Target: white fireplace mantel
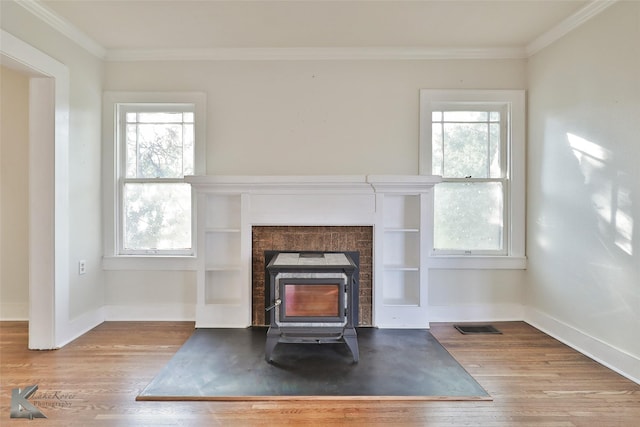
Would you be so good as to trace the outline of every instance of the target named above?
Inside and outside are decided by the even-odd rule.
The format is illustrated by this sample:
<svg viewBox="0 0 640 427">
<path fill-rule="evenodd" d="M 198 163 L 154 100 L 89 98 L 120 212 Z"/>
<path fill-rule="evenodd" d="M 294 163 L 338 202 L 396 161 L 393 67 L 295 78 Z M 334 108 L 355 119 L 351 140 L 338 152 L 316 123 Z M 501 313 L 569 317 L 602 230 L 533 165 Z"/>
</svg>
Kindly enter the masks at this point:
<svg viewBox="0 0 640 427">
<path fill-rule="evenodd" d="M 187 182 L 192 185 L 197 202 L 198 270 L 198 284 L 196 318 L 196 327 L 248 327 L 251 323 L 251 227 L 255 225 L 301 225 L 312 226 L 369 225 L 374 228 L 373 321 L 376 327 L 389 327 L 426 328 L 429 324 L 427 305 L 427 249 L 431 243 L 432 189 L 442 179 L 437 176 L 409 175 L 333 175 L 311 176 L 233 176 L 207 175 L 186 177 Z"/>
<path fill-rule="evenodd" d="M 287 193 L 304 193 L 308 192 L 330 194 L 385 192 L 429 192 L 432 186 L 442 181 L 441 177 L 428 175 L 291 175 L 268 175 L 264 176 L 250 175 L 200 175 L 200 176 L 187 176 L 185 180 L 198 190 L 206 192 L 231 193 L 249 193 L 253 194 L 262 193 L 278 194 Z"/>
</svg>

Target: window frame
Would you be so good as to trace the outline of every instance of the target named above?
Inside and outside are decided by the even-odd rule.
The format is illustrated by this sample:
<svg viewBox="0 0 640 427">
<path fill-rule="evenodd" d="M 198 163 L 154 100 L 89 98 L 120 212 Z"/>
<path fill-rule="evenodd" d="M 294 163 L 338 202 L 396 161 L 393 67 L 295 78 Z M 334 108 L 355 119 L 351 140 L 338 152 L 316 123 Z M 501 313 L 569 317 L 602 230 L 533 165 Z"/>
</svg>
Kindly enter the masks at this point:
<svg viewBox="0 0 640 427">
<path fill-rule="evenodd" d="M 197 231 L 196 222 L 196 200 L 192 196 L 191 207 L 191 234 L 192 246 L 190 251 L 180 251 L 162 250 L 155 253 L 151 251 L 130 251 L 122 249 L 123 215 L 122 189 L 124 184 L 125 160 L 121 150 L 123 149 L 119 123 L 121 116 L 120 108 L 146 106 L 152 111 L 163 105 L 173 108 L 182 105 L 191 105 L 194 113 L 194 175 L 205 174 L 206 148 L 205 138 L 206 132 L 206 98 L 204 93 L 196 92 L 165 93 L 159 92 L 105 92 L 103 99 L 103 134 L 104 141 L 103 172 L 104 182 L 103 201 L 104 205 L 103 238 L 103 269 L 135 269 L 194 270 L 196 266 Z M 166 179 L 167 182 L 185 182 L 183 178 Z"/>
<path fill-rule="evenodd" d="M 503 205 L 502 210 L 503 228 L 508 230 L 509 220 L 507 210 L 509 199 L 509 177 L 510 173 L 508 165 L 509 127 L 510 120 L 508 107 L 503 103 L 451 103 L 432 103 L 432 112 L 473 111 L 480 111 L 488 113 L 495 111 L 500 112 L 500 177 L 449 177 L 442 174 L 442 183 L 460 184 L 471 183 L 500 183 L 502 188 L 502 199 Z M 507 255 L 509 233 L 502 231 L 501 250 L 441 249 L 431 248 L 433 254 L 442 255 L 471 255 L 500 256 Z M 444 171 L 447 157 L 443 146 L 442 166 Z M 464 123 L 489 124 L 490 120 L 485 121 L 467 122 Z M 447 123 L 443 115 L 440 122 Z M 434 213 L 434 238 L 435 236 L 435 211 Z M 431 123 L 433 131 L 434 120 L 432 118 Z M 437 190 L 437 186 L 434 192 L 434 201 Z M 433 157 L 432 159 L 432 173 L 433 171 Z M 433 144 L 433 138 L 430 143 Z"/>
<path fill-rule="evenodd" d="M 443 90 L 421 89 L 420 94 L 420 138 L 419 173 L 423 175 L 432 175 L 432 111 L 463 109 L 475 105 L 483 109 L 488 106 L 500 106 L 506 110 L 506 133 L 507 139 L 504 143 L 505 166 L 504 177 L 504 247 L 502 252 L 468 251 L 450 251 L 434 250 L 433 233 L 434 220 L 432 223 L 432 232 L 429 238 L 429 264 L 430 268 L 509 269 L 526 269 L 525 241 L 525 90 Z M 460 181 L 460 179 L 451 179 L 451 181 Z"/>
</svg>

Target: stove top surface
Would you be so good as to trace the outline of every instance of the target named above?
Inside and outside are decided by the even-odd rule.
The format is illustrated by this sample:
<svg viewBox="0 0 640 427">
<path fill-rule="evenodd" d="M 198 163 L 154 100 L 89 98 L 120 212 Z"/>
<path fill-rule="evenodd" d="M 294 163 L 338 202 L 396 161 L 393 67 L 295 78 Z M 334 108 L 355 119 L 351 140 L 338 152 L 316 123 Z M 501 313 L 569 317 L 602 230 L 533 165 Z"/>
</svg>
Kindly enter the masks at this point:
<svg viewBox="0 0 640 427">
<path fill-rule="evenodd" d="M 325 266 L 349 266 L 352 264 L 346 254 L 342 253 L 279 253 L 275 259 L 273 260 L 271 265 L 276 266 L 316 266 L 320 265 Z"/>
</svg>

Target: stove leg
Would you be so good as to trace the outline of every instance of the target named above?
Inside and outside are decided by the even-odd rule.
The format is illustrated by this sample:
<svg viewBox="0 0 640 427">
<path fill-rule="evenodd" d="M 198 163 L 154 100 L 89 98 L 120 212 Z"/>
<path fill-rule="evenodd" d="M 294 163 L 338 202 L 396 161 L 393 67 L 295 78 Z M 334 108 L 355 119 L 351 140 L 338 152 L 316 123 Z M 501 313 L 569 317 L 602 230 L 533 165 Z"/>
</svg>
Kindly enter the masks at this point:
<svg viewBox="0 0 640 427">
<path fill-rule="evenodd" d="M 343 333 L 343 338 L 346 344 L 352 353 L 354 363 L 357 363 L 359 360 L 359 351 L 357 339 L 357 335 L 355 329 L 351 328 L 352 329 L 345 329 Z"/>
<path fill-rule="evenodd" d="M 270 363 L 272 360 L 271 355 L 275 347 L 278 343 L 280 338 L 280 334 L 278 330 L 273 330 L 270 328 L 267 333 L 265 348 L 265 360 Z"/>
</svg>

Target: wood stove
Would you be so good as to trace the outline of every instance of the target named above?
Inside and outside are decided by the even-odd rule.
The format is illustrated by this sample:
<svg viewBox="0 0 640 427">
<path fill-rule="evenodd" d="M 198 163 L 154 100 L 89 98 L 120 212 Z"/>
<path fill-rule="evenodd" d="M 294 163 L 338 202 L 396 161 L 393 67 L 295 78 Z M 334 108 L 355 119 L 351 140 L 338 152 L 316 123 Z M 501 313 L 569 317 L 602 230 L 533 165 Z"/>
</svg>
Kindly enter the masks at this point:
<svg viewBox="0 0 640 427">
<path fill-rule="evenodd" d="M 358 314 L 358 253 L 348 252 L 269 252 L 265 253 L 266 263 L 266 280 L 269 286 L 266 308 L 270 326 L 268 330 L 265 348 L 265 359 L 270 362 L 273 350 L 278 343 L 312 343 L 317 344 L 341 342 L 346 344 L 352 353 L 354 362 L 358 362 L 359 356 L 356 329 Z"/>
</svg>

